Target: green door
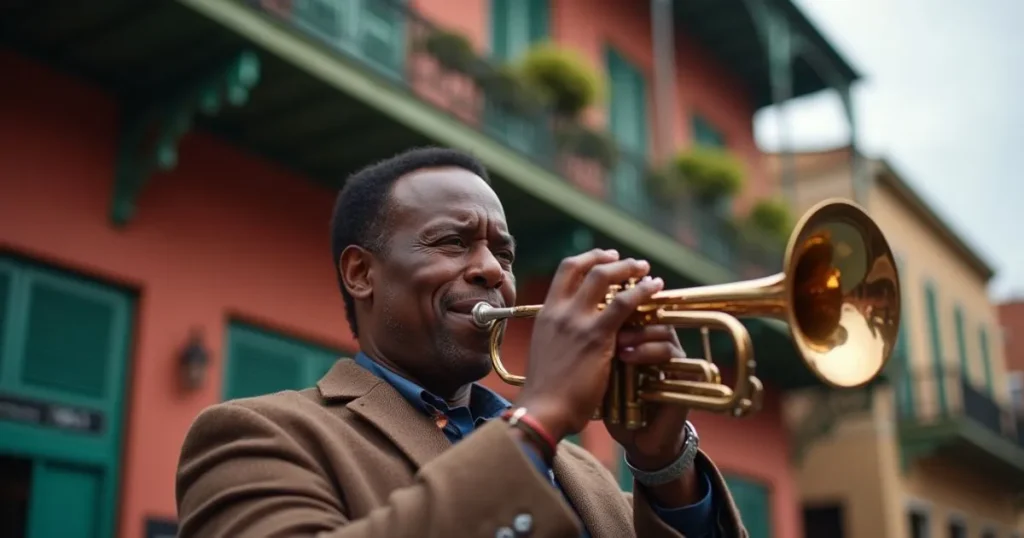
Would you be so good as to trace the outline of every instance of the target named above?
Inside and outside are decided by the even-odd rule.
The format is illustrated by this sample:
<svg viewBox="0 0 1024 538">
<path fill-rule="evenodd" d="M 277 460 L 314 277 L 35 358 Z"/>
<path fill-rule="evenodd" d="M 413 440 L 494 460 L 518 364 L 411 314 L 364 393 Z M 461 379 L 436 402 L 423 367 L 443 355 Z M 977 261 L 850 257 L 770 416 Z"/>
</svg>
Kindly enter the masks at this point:
<svg viewBox="0 0 1024 538">
<path fill-rule="evenodd" d="M 314 386 L 342 354 L 339 352 L 242 323 L 232 323 L 229 327 L 227 343 L 224 399 L 232 399 L 256 396 L 286 390 L 297 390 Z"/>
<path fill-rule="evenodd" d="M 621 149 L 623 156 L 612 175 L 610 193 L 612 201 L 626 211 L 638 215 L 646 211 L 645 163 L 647 155 L 648 121 L 646 101 L 646 81 L 641 71 L 613 49 L 606 49 L 606 66 L 610 84 L 610 107 L 608 115 L 609 129 L 613 138 Z"/>
<path fill-rule="evenodd" d="M 130 294 L 94 281 L 20 260 L 0 257 L 0 489 L 17 499 L 14 512 L 4 514 L 7 524 L 24 528 L 25 538 L 103 538 L 114 535 L 118 494 L 123 398 L 134 300 Z"/>
<path fill-rule="evenodd" d="M 726 475 L 725 480 L 740 513 L 743 523 L 749 534 L 750 538 L 772 538 L 772 525 L 770 497 L 768 488 L 763 484 L 747 479 L 734 476 Z"/>
</svg>

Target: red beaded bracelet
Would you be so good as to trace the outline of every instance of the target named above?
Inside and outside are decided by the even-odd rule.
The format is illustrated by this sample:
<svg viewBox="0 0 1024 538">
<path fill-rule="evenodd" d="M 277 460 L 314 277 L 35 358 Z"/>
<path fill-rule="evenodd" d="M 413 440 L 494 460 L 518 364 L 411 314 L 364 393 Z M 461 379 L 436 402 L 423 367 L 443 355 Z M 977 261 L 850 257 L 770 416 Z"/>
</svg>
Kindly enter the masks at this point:
<svg viewBox="0 0 1024 538">
<path fill-rule="evenodd" d="M 514 427 L 522 427 L 532 433 L 535 438 L 545 444 L 553 456 L 557 449 L 558 442 L 538 421 L 528 414 L 527 410 L 523 407 L 511 408 L 507 410 L 500 417 Z"/>
</svg>

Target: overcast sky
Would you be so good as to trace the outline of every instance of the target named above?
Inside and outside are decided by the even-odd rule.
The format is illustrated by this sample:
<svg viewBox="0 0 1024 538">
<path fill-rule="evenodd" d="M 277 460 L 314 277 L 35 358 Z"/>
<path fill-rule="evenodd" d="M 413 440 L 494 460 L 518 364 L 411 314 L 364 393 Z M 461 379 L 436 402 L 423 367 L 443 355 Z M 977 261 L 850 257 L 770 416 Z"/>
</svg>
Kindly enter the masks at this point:
<svg viewBox="0 0 1024 538">
<path fill-rule="evenodd" d="M 864 77 L 855 93 L 861 148 L 871 156 L 885 156 L 947 223 L 996 269 L 997 273 L 989 292 L 997 300 L 1012 295 L 1024 297 L 1024 228 L 1018 224 L 1024 212 L 1024 183 L 1019 176 L 1024 167 L 1024 29 L 1024 0 L 793 0 Z M 792 139 L 798 149 L 828 147 L 847 143 L 849 134 L 838 98 L 829 93 L 795 101 L 786 108 Z M 770 109 L 756 117 L 756 130 L 759 143 L 768 150 L 777 148 L 775 117 Z"/>
</svg>

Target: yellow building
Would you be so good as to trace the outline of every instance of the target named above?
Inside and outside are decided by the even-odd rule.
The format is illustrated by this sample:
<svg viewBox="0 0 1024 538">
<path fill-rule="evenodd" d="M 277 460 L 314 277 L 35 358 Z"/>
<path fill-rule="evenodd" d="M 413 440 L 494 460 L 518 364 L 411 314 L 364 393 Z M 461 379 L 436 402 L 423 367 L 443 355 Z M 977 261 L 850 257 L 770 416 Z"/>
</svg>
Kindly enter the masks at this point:
<svg viewBox="0 0 1024 538">
<path fill-rule="evenodd" d="M 817 391 L 801 393 L 787 402 L 787 418 L 793 429 L 806 538 L 1016 538 L 1022 536 L 1021 496 L 1024 486 L 1024 419 L 1011 414 L 997 313 L 985 290 L 994 271 L 928 207 L 885 160 L 863 159 L 865 184 L 855 190 L 849 147 L 793 155 L 791 192 L 798 213 L 823 198 L 837 196 L 859 200 L 883 229 L 898 259 L 903 301 L 901 336 L 887 378 L 892 382 L 839 397 Z M 781 172 L 781 156 L 769 156 L 770 163 Z"/>
</svg>

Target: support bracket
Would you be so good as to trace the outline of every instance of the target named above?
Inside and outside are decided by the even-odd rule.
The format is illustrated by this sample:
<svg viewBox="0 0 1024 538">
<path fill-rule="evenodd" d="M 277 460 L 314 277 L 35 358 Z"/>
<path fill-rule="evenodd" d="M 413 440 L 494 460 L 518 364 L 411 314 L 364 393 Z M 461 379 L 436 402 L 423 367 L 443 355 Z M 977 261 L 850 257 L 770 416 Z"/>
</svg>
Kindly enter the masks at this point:
<svg viewBox="0 0 1024 538">
<path fill-rule="evenodd" d="M 129 102 L 123 106 L 114 185 L 110 209 L 110 218 L 115 226 L 123 227 L 135 216 L 138 197 L 153 174 L 173 169 L 178 163 L 178 141 L 189 131 L 196 114 L 214 115 L 226 104 L 240 108 L 248 101 L 251 90 L 260 79 L 260 59 L 254 51 L 243 51 L 199 76 L 177 85 L 171 90 L 143 100 Z"/>
</svg>

